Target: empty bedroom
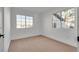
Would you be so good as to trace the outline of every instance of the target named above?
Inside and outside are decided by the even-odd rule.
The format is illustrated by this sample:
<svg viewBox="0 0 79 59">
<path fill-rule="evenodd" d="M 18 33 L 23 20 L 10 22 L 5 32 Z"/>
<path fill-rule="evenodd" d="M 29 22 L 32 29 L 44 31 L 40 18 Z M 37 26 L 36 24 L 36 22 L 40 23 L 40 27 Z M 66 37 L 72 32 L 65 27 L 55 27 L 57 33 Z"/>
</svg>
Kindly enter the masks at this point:
<svg viewBox="0 0 79 59">
<path fill-rule="evenodd" d="M 11 37 L 9 45 L 7 48 L 8 48 L 8 52 L 76 52 L 77 50 L 77 17 L 76 19 L 77 8 L 67 7 L 10 7 L 10 37 Z"/>
</svg>

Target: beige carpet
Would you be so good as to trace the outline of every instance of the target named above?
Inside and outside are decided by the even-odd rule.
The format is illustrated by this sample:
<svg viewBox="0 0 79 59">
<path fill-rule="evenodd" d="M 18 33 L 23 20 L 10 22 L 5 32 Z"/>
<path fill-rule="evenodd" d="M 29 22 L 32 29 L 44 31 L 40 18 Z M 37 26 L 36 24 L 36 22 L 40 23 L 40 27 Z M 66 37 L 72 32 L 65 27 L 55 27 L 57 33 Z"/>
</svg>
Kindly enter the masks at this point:
<svg viewBox="0 0 79 59">
<path fill-rule="evenodd" d="M 9 48 L 9 52 L 75 52 L 77 49 L 74 47 L 64 44 L 54 40 L 48 38 L 43 36 L 35 36 L 37 37 L 33 37 L 22 39 L 16 40 L 12 40 Z"/>
</svg>

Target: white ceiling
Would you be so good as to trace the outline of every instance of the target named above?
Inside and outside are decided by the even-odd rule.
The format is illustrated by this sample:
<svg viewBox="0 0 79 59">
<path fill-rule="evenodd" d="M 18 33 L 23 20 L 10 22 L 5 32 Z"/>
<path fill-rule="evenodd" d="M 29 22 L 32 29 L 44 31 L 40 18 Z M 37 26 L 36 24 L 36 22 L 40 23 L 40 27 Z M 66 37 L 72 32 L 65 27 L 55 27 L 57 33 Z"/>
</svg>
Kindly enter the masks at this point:
<svg viewBox="0 0 79 59">
<path fill-rule="evenodd" d="M 39 13 L 44 12 L 53 8 L 50 7 L 25 7 L 27 8 L 22 8 L 36 13 Z"/>
<path fill-rule="evenodd" d="M 68 8 L 66 7 L 14 7 L 17 8 L 23 9 L 29 11 L 30 11 L 34 13 L 41 13 L 52 10 L 53 11 L 55 11 L 59 9 Z"/>
<path fill-rule="evenodd" d="M 53 8 L 51 7 L 16 7 L 14 8 L 22 9 L 35 13 L 41 13 L 49 10 Z"/>
</svg>

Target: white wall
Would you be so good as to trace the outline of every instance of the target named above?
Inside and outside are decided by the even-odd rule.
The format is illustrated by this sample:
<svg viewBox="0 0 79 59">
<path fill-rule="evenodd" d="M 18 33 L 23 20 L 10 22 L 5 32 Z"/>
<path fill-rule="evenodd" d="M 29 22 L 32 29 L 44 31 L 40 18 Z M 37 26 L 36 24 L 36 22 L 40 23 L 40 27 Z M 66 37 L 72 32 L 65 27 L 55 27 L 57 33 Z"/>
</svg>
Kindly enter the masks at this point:
<svg viewBox="0 0 79 59">
<path fill-rule="evenodd" d="M 56 11 L 53 11 L 53 8 L 52 11 L 47 12 L 43 14 L 41 14 L 41 18 L 42 16 L 41 21 L 43 27 L 41 28 L 43 28 L 42 31 L 43 29 L 42 34 L 44 35 L 59 41 L 62 42 L 63 42 L 70 45 L 77 47 L 77 34 L 76 30 L 78 29 L 76 29 L 77 26 L 74 27 L 76 28 L 73 29 L 63 29 L 65 28 L 53 29 L 52 26 L 52 14 L 56 12 L 57 12 L 57 10 L 60 11 L 62 9 L 63 11 L 63 8 L 59 8 L 58 10 L 57 8 Z M 74 23 L 76 24 L 76 22 Z"/>
<path fill-rule="evenodd" d="M 79 6 L 77 9 L 77 34 L 79 37 Z"/>
<path fill-rule="evenodd" d="M 12 8 L 11 11 L 11 38 L 12 40 L 15 39 L 23 38 L 31 36 L 40 35 L 40 34 L 43 35 L 47 36 L 54 39 L 59 41 L 62 42 L 63 42 L 70 45 L 77 47 L 77 40 L 76 42 L 77 38 L 77 31 L 76 33 L 77 29 L 77 26 L 74 27 L 76 28 L 72 29 L 66 29 L 62 28 L 58 29 L 53 29 L 52 26 L 52 14 L 58 11 L 60 11 L 64 9 L 67 9 L 65 8 L 55 8 L 48 11 L 44 13 L 42 13 L 38 15 L 31 12 L 30 11 L 17 8 Z M 26 16 L 29 15 L 34 16 L 34 26 L 32 28 L 26 29 L 16 29 L 16 16 L 17 14 L 26 15 Z M 75 24 L 76 25 L 76 21 Z"/>
<path fill-rule="evenodd" d="M 77 36 L 79 36 L 79 7 L 77 7 Z M 79 42 L 77 42 L 78 48 L 78 52 L 79 50 Z"/>
<path fill-rule="evenodd" d="M 5 7 L 4 10 L 4 51 L 8 51 L 8 50 L 10 43 L 10 38 L 11 40 L 10 36 L 11 38 L 10 33 L 10 27 L 11 29 L 10 24 L 10 19 L 11 21 L 10 16 L 10 8 L 9 7 Z"/>
<path fill-rule="evenodd" d="M 40 23 L 39 16 L 38 15 L 33 13 L 28 10 L 26 10 L 18 8 L 11 8 L 11 38 L 12 40 L 21 38 L 25 38 L 31 36 L 40 35 Z M 33 23 L 34 21 L 33 26 L 32 28 L 22 29 L 17 29 L 16 26 L 16 15 L 20 14 L 19 15 L 33 16 L 34 16 Z"/>
<path fill-rule="evenodd" d="M 3 9 L 4 8 L 0 7 L 0 34 L 3 34 Z M 0 38 L 0 52 L 3 52 L 4 48 L 4 39 L 2 38 Z"/>
</svg>

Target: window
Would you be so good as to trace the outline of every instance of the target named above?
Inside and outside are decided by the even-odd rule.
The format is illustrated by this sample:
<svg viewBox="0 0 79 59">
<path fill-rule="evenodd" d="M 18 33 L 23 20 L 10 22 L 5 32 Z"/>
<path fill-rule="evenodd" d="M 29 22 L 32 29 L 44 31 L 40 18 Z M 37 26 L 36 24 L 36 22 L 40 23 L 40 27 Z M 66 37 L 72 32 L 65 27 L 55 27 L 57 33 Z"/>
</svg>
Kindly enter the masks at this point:
<svg viewBox="0 0 79 59">
<path fill-rule="evenodd" d="M 34 17 L 26 16 L 26 28 L 32 27 L 33 23 L 33 18 Z"/>
<path fill-rule="evenodd" d="M 16 28 L 29 28 L 33 26 L 33 17 L 31 16 L 17 15 L 16 16 Z"/>
<path fill-rule="evenodd" d="M 75 26 L 75 21 L 76 17 L 75 19 L 76 15 L 76 9 L 74 8 L 72 8 L 70 9 L 58 12 L 54 14 L 53 15 L 53 27 L 56 28 L 61 28 L 59 27 L 66 28 L 74 28 Z"/>
<path fill-rule="evenodd" d="M 59 19 L 57 17 L 53 16 L 53 27 L 56 28 L 60 28 L 61 27 L 61 23 Z M 60 15 L 60 13 L 56 13 L 59 15 Z"/>
</svg>

